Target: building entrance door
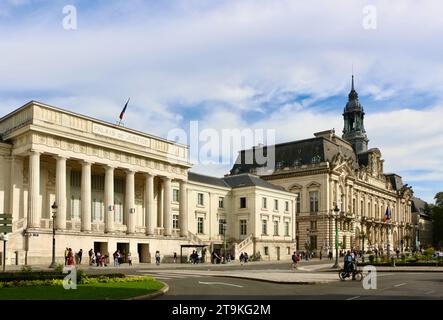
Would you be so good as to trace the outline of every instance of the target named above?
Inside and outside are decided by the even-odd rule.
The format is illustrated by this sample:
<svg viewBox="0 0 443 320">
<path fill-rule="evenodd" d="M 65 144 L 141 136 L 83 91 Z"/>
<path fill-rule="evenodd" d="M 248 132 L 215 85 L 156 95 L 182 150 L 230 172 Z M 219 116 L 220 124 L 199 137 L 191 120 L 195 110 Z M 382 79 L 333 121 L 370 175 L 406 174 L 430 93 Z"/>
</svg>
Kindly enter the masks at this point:
<svg viewBox="0 0 443 320">
<path fill-rule="evenodd" d="M 138 247 L 139 263 L 149 263 L 151 262 L 151 258 L 150 253 L 149 244 L 140 243 L 139 242 Z"/>
<path fill-rule="evenodd" d="M 277 259 L 279 262 L 280 258 L 280 247 L 276 247 Z"/>
</svg>

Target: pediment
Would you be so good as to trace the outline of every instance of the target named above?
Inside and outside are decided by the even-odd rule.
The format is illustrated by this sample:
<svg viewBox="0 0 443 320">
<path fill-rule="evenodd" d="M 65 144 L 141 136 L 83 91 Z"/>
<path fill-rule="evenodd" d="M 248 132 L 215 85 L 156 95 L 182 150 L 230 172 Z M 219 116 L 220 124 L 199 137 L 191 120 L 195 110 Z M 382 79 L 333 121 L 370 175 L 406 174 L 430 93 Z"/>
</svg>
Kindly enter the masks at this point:
<svg viewBox="0 0 443 320">
<path fill-rule="evenodd" d="M 317 182 L 313 181 L 314 182 L 310 182 L 307 186 L 307 188 L 318 188 L 322 185 Z"/>
<path fill-rule="evenodd" d="M 303 187 L 303 186 L 296 183 L 293 184 L 289 187 L 289 191 L 298 191 L 302 189 Z"/>
</svg>

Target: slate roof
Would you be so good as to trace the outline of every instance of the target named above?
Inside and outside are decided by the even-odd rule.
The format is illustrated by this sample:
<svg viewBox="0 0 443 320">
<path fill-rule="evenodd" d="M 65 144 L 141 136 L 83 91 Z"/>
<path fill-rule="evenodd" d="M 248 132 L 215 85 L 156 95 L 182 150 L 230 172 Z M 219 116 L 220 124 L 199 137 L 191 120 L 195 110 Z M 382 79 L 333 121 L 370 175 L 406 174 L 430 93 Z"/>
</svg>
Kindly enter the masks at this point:
<svg viewBox="0 0 443 320">
<path fill-rule="evenodd" d="M 238 175 L 227 176 L 222 179 L 233 188 L 239 188 L 243 187 L 256 186 L 271 189 L 282 191 L 288 191 L 283 188 L 283 187 L 275 185 L 260 178 L 254 175 L 248 174 L 240 174 Z"/>
<path fill-rule="evenodd" d="M 392 174 L 385 174 L 385 175 L 389 180 L 390 181 L 392 186 L 394 190 L 401 190 L 404 185 L 403 180 L 402 182 L 402 177 L 396 174 L 390 173 Z"/>
<path fill-rule="evenodd" d="M 357 169 L 358 167 L 357 157 L 353 151 L 329 140 L 323 137 L 316 137 L 314 138 L 295 141 L 279 144 L 272 146 L 255 147 L 251 149 L 240 151 L 235 164 L 231 170 L 231 174 L 249 173 L 253 168 L 259 168 L 263 166 L 257 161 L 255 156 L 258 150 L 259 155 L 263 154 L 263 158 L 267 156 L 268 148 L 275 147 L 275 162 L 274 169 L 288 167 L 292 167 L 328 161 L 331 162 L 336 155 L 340 153 L 346 157 L 353 159 L 354 168 Z"/>
<path fill-rule="evenodd" d="M 427 208 L 427 203 L 423 200 L 419 198 L 415 197 L 412 197 L 412 206 L 411 210 L 412 212 L 416 212 L 421 214 L 429 216 L 430 215 Z"/>
<path fill-rule="evenodd" d="M 205 175 L 200 174 L 192 172 L 188 172 L 188 180 L 191 181 L 205 184 L 217 186 L 221 187 L 230 188 L 230 186 L 221 178 Z"/>
<path fill-rule="evenodd" d="M 238 188 L 254 186 L 276 190 L 282 191 L 286 191 L 283 187 L 275 185 L 260 178 L 256 176 L 249 174 L 243 174 L 227 176 L 223 178 L 214 177 L 200 174 L 192 172 L 188 172 L 188 180 L 194 182 L 228 188 Z"/>
</svg>

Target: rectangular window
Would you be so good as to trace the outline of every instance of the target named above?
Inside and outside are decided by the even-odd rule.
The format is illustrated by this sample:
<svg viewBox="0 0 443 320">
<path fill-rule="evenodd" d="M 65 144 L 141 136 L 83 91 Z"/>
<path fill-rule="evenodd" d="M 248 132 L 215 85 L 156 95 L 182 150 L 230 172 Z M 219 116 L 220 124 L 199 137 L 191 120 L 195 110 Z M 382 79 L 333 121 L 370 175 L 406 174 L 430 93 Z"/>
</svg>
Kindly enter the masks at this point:
<svg viewBox="0 0 443 320">
<path fill-rule="evenodd" d="M 102 175 L 92 175 L 91 178 L 91 184 L 92 190 L 96 190 L 100 191 L 104 190 L 104 176 Z"/>
<path fill-rule="evenodd" d="M 116 201 L 114 204 L 114 219 L 115 223 L 119 224 L 123 224 L 123 203 L 120 201 Z"/>
<path fill-rule="evenodd" d="M 173 221 L 172 219 L 173 225 L 173 229 L 179 229 L 179 216 L 177 215 L 173 215 Z"/>
<path fill-rule="evenodd" d="M 310 200 L 310 212 L 313 213 L 318 212 L 318 191 L 311 191 L 313 192 L 309 192 Z"/>
<path fill-rule="evenodd" d="M 315 235 L 311 236 L 310 237 L 310 249 L 312 250 L 316 250 L 317 248 L 317 236 Z"/>
<path fill-rule="evenodd" d="M 347 242 L 346 244 L 347 240 L 346 236 L 343 236 L 343 241 L 342 246 L 343 250 L 345 248 L 347 248 Z"/>
<path fill-rule="evenodd" d="M 81 172 L 79 171 L 71 171 L 70 178 L 70 186 L 74 188 L 80 188 L 81 186 Z"/>
<path fill-rule="evenodd" d="M 296 222 L 296 232 L 299 232 L 299 222 Z"/>
<path fill-rule="evenodd" d="M 225 235 L 226 221 L 226 219 L 219 219 L 219 235 Z"/>
<path fill-rule="evenodd" d="M 299 238 L 300 237 L 296 236 L 296 249 L 297 251 L 300 250 L 299 247 Z"/>
<path fill-rule="evenodd" d="M 204 232 L 204 221 L 203 217 L 198 217 L 197 228 L 197 233 L 199 234 L 203 234 Z"/>
<path fill-rule="evenodd" d="M 285 236 L 289 236 L 289 222 L 285 221 L 287 222 L 284 222 L 285 226 Z"/>
<path fill-rule="evenodd" d="M 114 191 L 115 193 L 124 194 L 125 190 L 125 180 L 123 178 L 117 177 L 115 178 L 114 179 Z"/>
<path fill-rule="evenodd" d="M 241 197 L 240 200 L 240 208 L 246 208 L 246 197 Z"/>
<path fill-rule="evenodd" d="M 265 246 L 264 249 L 264 255 L 269 255 L 269 247 Z"/>
<path fill-rule="evenodd" d="M 291 253 L 291 248 L 289 247 L 287 247 L 287 255 L 290 255 Z"/>
<path fill-rule="evenodd" d="M 276 199 L 274 199 L 274 210 L 278 210 L 278 200 Z"/>
<path fill-rule="evenodd" d="M 285 201 L 285 211 L 288 212 L 289 210 L 289 201 Z"/>
<path fill-rule="evenodd" d="M 356 199 L 353 199 L 352 204 L 352 208 L 351 212 L 354 213 L 355 213 L 356 209 Z"/>
<path fill-rule="evenodd" d="M 173 189 L 173 202 L 179 202 L 179 190 L 177 189 Z"/>
<path fill-rule="evenodd" d="M 262 199 L 262 207 L 263 209 L 267 209 L 267 199 L 268 198 L 264 197 Z"/>
<path fill-rule="evenodd" d="M 279 229 L 278 231 L 279 227 L 279 223 L 278 221 L 274 221 L 274 236 L 278 236 L 279 234 Z"/>
<path fill-rule="evenodd" d="M 263 219 L 265 220 L 262 220 L 262 235 L 267 235 L 267 220 Z"/>
<path fill-rule="evenodd" d="M 198 198 L 198 205 L 203 206 L 204 204 L 204 197 L 203 193 L 199 193 L 197 194 Z"/>
<path fill-rule="evenodd" d="M 361 200 L 360 213 L 363 217 L 365 215 L 364 208 L 364 202 L 365 201 Z"/>
<path fill-rule="evenodd" d="M 317 221 L 310 221 L 310 227 L 311 231 L 313 231 L 317 230 Z"/>
<path fill-rule="evenodd" d="M 224 197 L 219 197 L 219 203 L 218 207 L 220 208 L 224 208 Z"/>
<path fill-rule="evenodd" d="M 240 220 L 240 235 L 243 236 L 247 235 L 247 220 L 242 220 L 244 219 Z"/>
<path fill-rule="evenodd" d="M 104 213 L 104 205 L 102 200 L 98 199 L 94 199 L 92 202 L 92 220 L 95 222 L 101 222 L 103 221 Z"/>
<path fill-rule="evenodd" d="M 296 197 L 296 213 L 300 213 L 301 211 L 301 194 L 302 193 L 299 192 L 295 193 Z"/>
<path fill-rule="evenodd" d="M 72 196 L 71 199 L 71 219 L 74 220 L 79 220 L 80 218 L 80 197 L 76 197 Z"/>
</svg>

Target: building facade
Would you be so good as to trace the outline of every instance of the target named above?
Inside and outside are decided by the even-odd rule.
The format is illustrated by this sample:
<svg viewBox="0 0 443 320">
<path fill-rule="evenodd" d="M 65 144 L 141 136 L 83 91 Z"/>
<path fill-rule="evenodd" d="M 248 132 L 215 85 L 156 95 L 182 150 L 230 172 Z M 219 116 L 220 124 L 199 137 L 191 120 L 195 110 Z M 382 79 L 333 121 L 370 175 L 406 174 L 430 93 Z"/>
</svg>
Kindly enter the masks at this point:
<svg viewBox="0 0 443 320">
<path fill-rule="evenodd" d="M 413 245 L 412 239 L 414 226 L 411 213 L 412 188 L 402 182 L 402 178 L 398 175 L 385 173 L 383 169 L 384 161 L 378 148 L 368 149 L 368 139 L 364 126 L 364 111 L 354 87 L 354 82 L 352 78 L 352 87 L 343 113 L 344 127 L 342 138 L 338 137 L 333 130 L 315 133 L 314 138 L 268 146 L 259 146 L 240 152 L 236 163 L 231 170 L 231 174 L 250 173 L 256 174 L 265 180 L 282 187 L 296 195 L 296 236 L 297 250 L 313 252 L 318 256 L 334 250 L 337 242 L 341 252 L 350 249 L 378 251 L 386 253 L 388 249 L 411 250 Z M 246 159 L 254 159 L 257 152 L 263 155 L 273 151 L 275 162 L 272 166 L 259 164 L 258 160 L 247 163 Z M 334 209 L 337 205 L 340 214 L 336 215 Z M 338 237 L 336 237 L 336 222 L 338 230 Z M 385 221 L 387 215 L 391 218 Z"/>
<path fill-rule="evenodd" d="M 0 119 L 0 213 L 10 213 L 13 217 L 13 231 L 9 236 L 6 255 L 8 264 L 31 264 L 50 263 L 52 256 L 52 233 L 54 227 L 56 234 L 56 261 L 62 263 L 65 248 L 71 248 L 76 252 L 81 248 L 85 254 L 90 249 L 111 256 L 116 249 L 125 254 L 130 252 L 134 262 L 152 262 L 156 251 L 160 251 L 163 261 L 172 261 L 173 253 L 180 253 L 181 245 L 206 245 L 206 259 L 213 250 L 228 250 L 235 256 L 240 249 L 251 254 L 250 235 L 256 233 L 262 220 L 277 221 L 276 233 L 260 235 L 261 250 L 275 252 L 267 258 L 289 259 L 288 248 L 293 247 L 294 195 L 279 187 L 257 178 L 246 175 L 223 179 L 187 173 L 191 165 L 188 161 L 188 147 L 140 132 L 67 111 L 35 101 L 32 101 Z M 260 197 L 279 200 L 279 207 L 267 214 L 259 206 Z M 265 249 L 265 243 L 278 247 L 277 251 Z"/>
</svg>

